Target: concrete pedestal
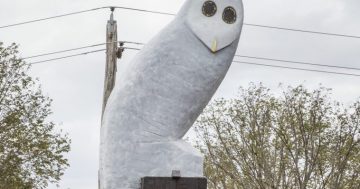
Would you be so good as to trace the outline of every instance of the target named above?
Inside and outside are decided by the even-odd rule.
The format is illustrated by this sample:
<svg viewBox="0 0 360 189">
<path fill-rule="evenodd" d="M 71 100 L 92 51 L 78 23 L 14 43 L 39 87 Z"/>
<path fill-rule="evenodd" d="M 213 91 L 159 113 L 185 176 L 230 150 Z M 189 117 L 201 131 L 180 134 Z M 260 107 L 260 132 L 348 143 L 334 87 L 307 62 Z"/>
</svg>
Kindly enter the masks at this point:
<svg viewBox="0 0 360 189">
<path fill-rule="evenodd" d="M 207 179 L 205 178 L 196 178 L 182 177 L 178 178 L 166 177 L 145 177 L 141 179 L 141 189 L 207 189 Z"/>
</svg>

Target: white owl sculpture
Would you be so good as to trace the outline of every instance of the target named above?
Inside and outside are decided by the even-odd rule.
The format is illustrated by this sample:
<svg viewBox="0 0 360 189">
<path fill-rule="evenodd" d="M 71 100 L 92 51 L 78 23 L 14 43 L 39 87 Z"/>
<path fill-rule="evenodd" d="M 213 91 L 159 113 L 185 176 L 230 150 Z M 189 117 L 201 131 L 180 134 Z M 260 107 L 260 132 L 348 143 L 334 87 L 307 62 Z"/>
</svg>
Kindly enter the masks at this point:
<svg viewBox="0 0 360 189">
<path fill-rule="evenodd" d="M 243 24 L 243 6 L 241 0 L 187 0 L 175 19 L 142 49 L 130 63 L 130 65 L 118 81 L 109 99 L 103 118 L 103 125 L 101 131 L 100 162 L 100 181 L 101 189 L 140 189 L 140 178 L 147 176 L 171 176 L 172 170 L 180 170 L 183 177 L 203 177 L 203 156 L 189 144 L 181 139 L 186 134 L 212 97 L 225 76 L 234 58 Z"/>
</svg>

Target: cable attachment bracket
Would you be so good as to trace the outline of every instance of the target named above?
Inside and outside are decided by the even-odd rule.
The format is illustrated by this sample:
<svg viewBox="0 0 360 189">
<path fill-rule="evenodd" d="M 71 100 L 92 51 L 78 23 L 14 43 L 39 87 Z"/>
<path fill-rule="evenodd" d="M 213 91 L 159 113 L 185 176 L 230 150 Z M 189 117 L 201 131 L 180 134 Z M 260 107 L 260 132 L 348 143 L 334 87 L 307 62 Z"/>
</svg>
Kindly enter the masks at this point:
<svg viewBox="0 0 360 189">
<path fill-rule="evenodd" d="M 119 42 L 119 48 L 117 50 L 116 54 L 118 59 L 120 59 L 121 58 L 123 53 L 125 49 L 124 46 L 124 42 Z"/>
</svg>

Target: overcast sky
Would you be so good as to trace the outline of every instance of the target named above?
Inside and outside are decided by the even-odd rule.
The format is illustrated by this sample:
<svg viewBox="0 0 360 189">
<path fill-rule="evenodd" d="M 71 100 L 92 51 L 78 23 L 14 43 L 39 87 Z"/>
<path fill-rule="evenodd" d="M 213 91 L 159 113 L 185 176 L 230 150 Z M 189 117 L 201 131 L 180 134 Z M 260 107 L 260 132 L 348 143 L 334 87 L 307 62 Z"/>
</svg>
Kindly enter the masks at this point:
<svg viewBox="0 0 360 189">
<path fill-rule="evenodd" d="M 68 155 L 71 165 L 60 183 L 60 188 L 83 189 L 97 189 L 97 179 L 100 119 L 103 88 L 105 53 L 101 52 L 83 56 L 36 65 L 32 66 L 31 75 L 40 79 L 44 93 L 54 99 L 52 120 L 59 124 L 59 128 L 68 133 L 72 141 L 72 150 Z M 244 26 L 237 54 L 311 62 L 343 66 L 359 67 L 360 53 L 360 39 L 337 37 L 291 32 Z M 360 35 L 360 0 L 244 0 L 246 23 L 260 24 L 353 35 Z M 106 22 L 109 16 L 109 10 L 100 10 L 94 12 L 9 28 L 0 29 L 0 40 L 6 44 L 14 42 L 20 44 L 21 55 L 26 56 L 105 42 L 105 36 Z M 260 82 L 277 92 L 279 83 L 295 86 L 302 83 L 309 88 L 316 88 L 321 84 L 326 87 L 333 89 L 333 98 L 347 105 L 356 100 L 360 96 L 359 77 L 344 76 L 282 69 L 238 64 L 233 64 L 225 80 L 214 97 L 233 97 L 240 86 L 246 87 L 251 82 Z M 0 0 L 0 26 L 13 23 L 108 5 L 117 6 L 123 6 L 176 13 L 185 0 L 111 0 L 107 1 L 93 0 Z M 116 10 L 115 18 L 118 22 L 119 40 L 146 42 L 171 21 L 174 17 L 122 10 Z M 125 51 L 124 58 L 119 61 L 119 74 L 137 52 L 131 51 Z M 254 62 L 289 66 L 288 64 L 246 59 L 237 59 Z M 299 65 L 290 65 L 303 68 L 320 69 L 325 68 L 307 67 Z M 332 71 L 349 72 L 360 74 L 360 72 L 345 70 L 334 70 Z M 51 56 L 27 61 L 27 62 L 57 57 Z M 49 186 L 48 189 L 55 189 L 55 186 Z M 89 50 L 94 50 L 104 48 L 100 47 Z"/>
</svg>

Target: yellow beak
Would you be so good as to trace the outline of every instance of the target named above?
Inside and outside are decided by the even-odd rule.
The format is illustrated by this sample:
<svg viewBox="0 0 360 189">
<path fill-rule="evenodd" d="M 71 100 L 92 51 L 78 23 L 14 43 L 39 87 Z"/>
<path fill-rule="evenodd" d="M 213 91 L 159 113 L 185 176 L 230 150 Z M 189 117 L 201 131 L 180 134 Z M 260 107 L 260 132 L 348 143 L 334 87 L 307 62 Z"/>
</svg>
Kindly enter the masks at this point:
<svg viewBox="0 0 360 189">
<path fill-rule="evenodd" d="M 214 54 L 217 50 L 217 41 L 215 38 L 212 43 L 211 50 Z"/>
</svg>

